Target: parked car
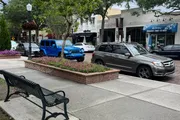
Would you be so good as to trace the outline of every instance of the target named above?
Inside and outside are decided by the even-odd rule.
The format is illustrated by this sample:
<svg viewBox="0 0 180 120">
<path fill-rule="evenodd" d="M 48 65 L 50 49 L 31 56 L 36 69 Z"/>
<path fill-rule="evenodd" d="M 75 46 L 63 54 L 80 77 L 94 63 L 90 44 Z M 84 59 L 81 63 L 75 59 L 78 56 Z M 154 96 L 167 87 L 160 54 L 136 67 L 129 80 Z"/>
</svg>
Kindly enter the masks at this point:
<svg viewBox="0 0 180 120">
<path fill-rule="evenodd" d="M 16 50 L 17 44 L 18 46 L 17 42 L 11 40 L 11 50 Z"/>
<path fill-rule="evenodd" d="M 46 40 L 41 40 L 40 45 L 40 52 L 41 56 L 51 56 L 56 57 L 61 56 L 61 52 L 62 48 L 63 40 L 57 40 L 50 39 Z M 74 47 L 70 40 L 66 40 L 64 51 L 64 57 L 68 59 L 75 59 L 79 62 L 85 61 L 84 60 L 84 55 L 85 57 L 84 51 L 77 47 Z"/>
<path fill-rule="evenodd" d="M 28 56 L 29 54 L 29 43 L 19 43 L 16 48 L 16 51 L 18 51 L 22 54 L 20 55 Z M 40 54 L 40 50 L 38 45 L 34 43 L 31 43 L 31 55 L 34 56 L 39 56 Z"/>
<path fill-rule="evenodd" d="M 144 48 L 141 45 L 133 43 L 103 43 L 105 44 L 98 45 L 95 50 L 93 54 L 91 62 L 94 63 L 100 64 L 119 69 L 123 71 L 131 72 L 132 73 L 136 73 L 139 77 L 146 78 L 150 78 L 153 76 L 165 76 L 171 74 L 175 72 L 175 66 L 173 60 L 170 58 L 168 58 L 152 54 L 151 54 Z"/>
<path fill-rule="evenodd" d="M 76 43 L 74 46 L 79 48 L 85 51 L 86 52 L 92 52 L 96 49 L 95 48 L 94 46 L 87 43 Z"/>
<path fill-rule="evenodd" d="M 159 50 L 152 51 L 152 53 L 164 56 L 172 58 L 176 58 L 180 59 L 180 44 L 176 44 L 174 45 L 168 45 L 159 49 Z"/>
</svg>

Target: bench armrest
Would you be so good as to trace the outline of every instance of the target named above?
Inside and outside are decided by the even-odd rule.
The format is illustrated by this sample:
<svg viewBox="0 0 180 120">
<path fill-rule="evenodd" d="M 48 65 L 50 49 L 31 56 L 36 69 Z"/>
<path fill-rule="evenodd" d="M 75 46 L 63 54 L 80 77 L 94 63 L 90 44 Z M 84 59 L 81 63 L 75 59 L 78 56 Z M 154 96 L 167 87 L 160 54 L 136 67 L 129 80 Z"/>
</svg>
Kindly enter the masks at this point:
<svg viewBox="0 0 180 120">
<path fill-rule="evenodd" d="M 64 98 L 65 96 L 65 92 L 61 90 L 57 91 L 43 96 L 48 96 L 56 94 L 61 92 L 62 93 L 63 93 Z"/>
</svg>

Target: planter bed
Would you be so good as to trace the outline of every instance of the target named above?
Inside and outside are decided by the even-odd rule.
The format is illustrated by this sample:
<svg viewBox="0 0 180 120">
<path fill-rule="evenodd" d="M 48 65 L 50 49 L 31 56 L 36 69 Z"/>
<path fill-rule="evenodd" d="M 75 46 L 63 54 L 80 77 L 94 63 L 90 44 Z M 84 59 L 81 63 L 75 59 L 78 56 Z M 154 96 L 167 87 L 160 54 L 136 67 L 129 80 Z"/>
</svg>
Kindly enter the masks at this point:
<svg viewBox="0 0 180 120">
<path fill-rule="evenodd" d="M 21 57 L 20 53 L 19 55 L 0 55 L 0 59 L 9 59 L 20 58 Z"/>
<path fill-rule="evenodd" d="M 96 83 L 99 82 L 111 80 L 118 79 L 119 74 L 119 70 L 113 69 L 103 72 L 87 73 L 76 72 L 74 71 L 63 69 L 56 67 L 52 66 L 39 63 L 34 62 L 27 60 L 25 62 L 25 67 L 28 68 L 40 71 L 44 73 L 46 73 L 51 75 L 60 77 L 66 79 L 74 81 L 79 83 L 86 84 Z"/>
</svg>

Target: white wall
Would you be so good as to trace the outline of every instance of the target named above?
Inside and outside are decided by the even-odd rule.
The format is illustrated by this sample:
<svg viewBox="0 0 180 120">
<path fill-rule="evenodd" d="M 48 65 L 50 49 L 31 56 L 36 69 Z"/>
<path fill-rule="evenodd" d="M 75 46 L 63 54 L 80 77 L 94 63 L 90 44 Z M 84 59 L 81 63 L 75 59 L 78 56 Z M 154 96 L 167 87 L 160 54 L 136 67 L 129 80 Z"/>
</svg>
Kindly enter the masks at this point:
<svg viewBox="0 0 180 120">
<path fill-rule="evenodd" d="M 96 32 L 97 34 L 98 30 L 97 26 L 98 22 L 97 24 L 98 20 L 96 19 L 98 19 L 98 15 L 94 15 L 96 16 L 91 16 L 95 18 L 95 23 L 93 24 L 89 21 L 88 20 L 88 24 L 84 21 L 82 25 L 80 21 L 81 20 L 78 20 L 79 24 L 77 31 L 74 33 L 83 33 L 85 29 L 86 30 L 90 30 L 92 32 Z"/>
</svg>

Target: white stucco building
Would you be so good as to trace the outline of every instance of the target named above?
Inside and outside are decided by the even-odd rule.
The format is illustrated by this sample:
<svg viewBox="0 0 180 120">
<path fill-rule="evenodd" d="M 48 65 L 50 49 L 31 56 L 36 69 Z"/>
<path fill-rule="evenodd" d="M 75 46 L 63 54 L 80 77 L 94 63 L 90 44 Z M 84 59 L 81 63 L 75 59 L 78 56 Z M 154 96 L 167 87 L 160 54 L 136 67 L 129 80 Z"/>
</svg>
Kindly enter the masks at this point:
<svg viewBox="0 0 180 120">
<path fill-rule="evenodd" d="M 78 22 L 80 23 L 78 28 L 77 31 L 74 32 L 74 36 L 73 40 L 74 44 L 76 42 L 91 42 L 93 44 L 98 44 L 100 35 L 101 25 L 102 19 L 100 15 L 92 15 L 91 17 L 91 21 L 83 21 L 83 22 L 79 20 Z M 110 29 L 111 32 L 107 32 L 108 35 L 112 37 L 112 35 L 115 40 L 115 27 L 116 27 L 115 25 L 114 16 L 118 15 L 119 16 L 121 12 L 119 9 L 110 8 L 107 13 L 108 18 L 106 18 L 105 28 Z M 106 29 L 105 32 L 107 31 Z M 106 40 L 106 37 L 105 38 Z"/>
<path fill-rule="evenodd" d="M 167 15 L 169 16 L 163 16 L 155 17 L 153 12 L 149 12 L 145 14 L 143 14 L 139 8 L 135 8 L 137 9 L 123 10 L 122 9 L 121 13 L 120 17 L 124 18 L 123 23 L 124 39 L 126 42 L 129 38 L 130 36 L 131 42 L 132 41 L 138 42 L 144 45 L 148 48 L 152 48 L 150 47 L 157 48 L 159 44 L 163 46 L 171 44 L 180 44 L 180 28 L 178 24 L 180 23 L 180 16 L 173 16 Z M 138 16 L 132 16 L 132 14 L 135 10 L 141 14 Z"/>
<path fill-rule="evenodd" d="M 167 15 L 169 16 L 163 16 L 155 17 L 155 14 L 152 12 L 150 12 L 143 14 L 140 8 L 136 8 L 132 9 L 119 11 L 121 10 L 115 10 L 120 12 L 118 13 L 109 15 L 109 16 L 105 21 L 105 33 L 103 42 L 112 41 L 124 41 L 129 42 L 127 41 L 137 42 L 144 45 L 148 49 L 152 48 L 153 49 L 158 47 L 159 46 L 163 46 L 171 44 L 180 44 L 180 25 L 179 27 L 180 21 L 180 16 L 173 16 Z M 100 16 L 96 15 L 97 16 L 92 16 L 92 22 L 86 22 L 79 26 L 77 33 L 84 34 L 82 33 L 93 34 L 96 36 L 94 40 L 97 45 L 98 43 L 100 34 L 101 26 L 101 20 Z M 135 12 L 139 12 L 139 16 L 133 15 L 131 14 Z M 89 41 L 92 41 L 92 38 L 90 38 Z"/>
</svg>

